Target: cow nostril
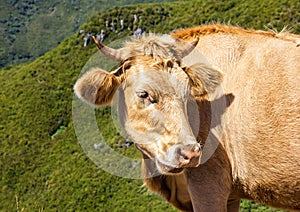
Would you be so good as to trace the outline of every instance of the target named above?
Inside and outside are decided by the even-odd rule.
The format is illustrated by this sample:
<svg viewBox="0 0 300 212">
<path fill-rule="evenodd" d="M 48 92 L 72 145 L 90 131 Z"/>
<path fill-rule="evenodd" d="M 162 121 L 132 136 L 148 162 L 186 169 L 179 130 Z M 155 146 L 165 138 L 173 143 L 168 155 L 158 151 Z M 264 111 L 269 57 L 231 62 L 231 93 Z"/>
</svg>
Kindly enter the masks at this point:
<svg viewBox="0 0 300 212">
<path fill-rule="evenodd" d="M 201 149 L 200 145 L 197 142 L 197 144 L 182 146 L 181 147 L 177 149 L 178 156 L 179 158 L 179 162 L 182 167 L 190 167 L 197 166 L 199 163 L 199 161 Z"/>
<path fill-rule="evenodd" d="M 177 151 L 177 155 L 180 156 L 181 159 L 185 160 L 189 160 L 189 157 L 187 153 L 184 149 L 178 148 Z"/>
<path fill-rule="evenodd" d="M 189 157 L 186 155 L 182 155 L 183 159 L 185 160 L 189 160 Z"/>
</svg>

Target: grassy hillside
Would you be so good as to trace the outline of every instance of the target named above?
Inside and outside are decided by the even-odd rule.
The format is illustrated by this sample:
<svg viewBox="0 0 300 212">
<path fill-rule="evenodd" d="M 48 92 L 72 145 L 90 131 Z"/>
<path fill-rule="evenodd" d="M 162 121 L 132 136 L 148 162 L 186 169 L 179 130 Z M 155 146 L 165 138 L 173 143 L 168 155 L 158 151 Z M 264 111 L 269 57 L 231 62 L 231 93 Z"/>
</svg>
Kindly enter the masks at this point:
<svg viewBox="0 0 300 212">
<path fill-rule="evenodd" d="M 75 33 L 60 43 L 58 47 L 47 53 L 33 62 L 0 70 L 0 111 L 1 115 L 0 124 L 0 165 L 1 169 L 0 194 L 0 211 L 176 211 L 157 196 L 147 192 L 146 188 L 142 187 L 142 180 L 134 180 L 113 176 L 100 169 L 86 156 L 79 143 L 75 134 L 72 119 L 73 86 L 84 65 L 98 49 L 92 44 L 83 49 L 83 35 Z M 115 8 L 94 16 L 80 28 L 97 34 L 101 28 L 105 28 L 105 20 L 117 16 L 131 17 L 136 14 L 142 17 L 137 26 L 131 22 L 126 23 L 127 28 L 116 33 L 107 29 L 107 43 L 132 33 L 133 29 L 139 25 L 147 31 L 165 33 L 180 27 L 187 27 L 215 21 L 230 23 L 248 28 L 263 29 L 267 27 L 281 29 L 285 26 L 293 27 L 292 31 L 300 34 L 300 2 L 295 0 L 291 1 L 273 0 L 236 0 L 228 1 L 210 0 L 195 0 L 191 1 L 161 4 L 123 7 Z M 133 146 L 126 148 L 119 148 L 125 140 L 113 129 L 108 107 L 97 110 L 98 124 L 105 134 L 112 148 L 123 154 L 131 155 L 135 157 L 139 154 Z M 242 211 L 275 211 L 274 209 L 244 201 Z M 100 62 L 107 59 L 98 58 Z"/>
<path fill-rule="evenodd" d="M 26 0 L 2 0 L 0 6 L 0 41 L 1 45 L 0 50 L 0 68 L 12 64 L 18 64 L 22 62 L 31 61 L 58 45 L 61 41 L 70 35 L 79 30 L 79 26 L 87 21 L 92 15 L 116 6 L 121 6 L 127 4 L 132 4 L 158 2 L 172 1 L 174 0 L 108 0 L 91 0 L 87 1 L 73 0 L 52 0 L 48 1 Z"/>
</svg>

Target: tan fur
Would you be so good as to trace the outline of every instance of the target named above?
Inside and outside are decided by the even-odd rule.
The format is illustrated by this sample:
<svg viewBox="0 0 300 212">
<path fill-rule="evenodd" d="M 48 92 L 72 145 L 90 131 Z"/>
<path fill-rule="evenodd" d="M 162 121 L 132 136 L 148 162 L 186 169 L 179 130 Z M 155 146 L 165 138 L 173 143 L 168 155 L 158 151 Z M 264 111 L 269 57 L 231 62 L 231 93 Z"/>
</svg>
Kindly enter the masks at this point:
<svg viewBox="0 0 300 212">
<path fill-rule="evenodd" d="M 132 57 L 139 55 L 147 55 L 151 57 L 156 60 L 167 59 L 180 61 L 183 57 L 193 49 L 197 43 L 197 39 L 193 39 L 192 42 L 188 43 L 184 42 L 180 39 L 175 39 L 169 35 L 157 36 L 155 34 L 151 34 L 146 37 L 145 36 L 141 39 L 134 39 L 125 43 L 124 49 L 126 49 L 127 58 Z"/>
<path fill-rule="evenodd" d="M 266 37 L 270 37 L 282 39 L 282 40 L 294 42 L 298 47 L 300 40 L 300 35 L 291 34 L 287 32 L 283 31 L 279 33 L 277 33 L 273 31 L 266 31 L 249 29 L 247 30 L 240 27 L 229 26 L 223 25 L 203 25 L 205 26 L 201 26 L 188 29 L 183 29 L 177 31 L 177 32 L 170 34 L 175 38 L 179 38 L 185 40 L 193 40 L 202 36 L 213 34 L 217 34 L 221 33 L 225 34 L 246 35 L 261 35 Z"/>
<path fill-rule="evenodd" d="M 197 63 L 189 67 L 184 70 L 189 77 L 191 86 L 191 92 L 194 96 L 203 95 L 208 93 L 212 93 L 219 85 L 221 81 L 222 83 L 223 76 L 221 72 L 215 68 L 211 66 L 207 66 L 207 64 L 201 64 Z"/>
<path fill-rule="evenodd" d="M 76 83 L 74 87 L 74 89 L 76 92 L 77 96 L 84 100 L 88 103 L 92 105 L 96 105 L 98 106 L 105 105 L 110 103 L 113 97 L 113 95 L 120 84 L 120 79 L 119 79 L 115 76 L 103 70 L 99 69 L 94 69 L 89 72 L 79 79 Z"/>
<path fill-rule="evenodd" d="M 76 94 L 90 103 L 108 104 L 114 92 L 122 82 L 125 95 L 125 103 L 127 110 L 126 131 L 131 135 L 144 156 L 143 171 L 145 182 L 149 189 L 160 194 L 175 207 L 185 211 L 237 211 L 239 207 L 239 199 L 244 198 L 249 199 L 276 207 L 300 210 L 300 80 L 300 59 L 299 36 L 285 32 L 280 33 L 250 30 L 221 25 L 209 25 L 178 31 L 172 35 L 175 39 L 169 42 L 162 38 L 152 35 L 125 45 L 130 55 L 112 76 L 100 71 L 84 75 L 75 86 Z M 177 161 L 175 156 L 167 151 L 182 143 L 186 145 L 196 140 L 204 147 L 201 159 L 204 163 L 197 167 L 189 167 L 169 175 L 168 169 L 158 168 L 158 158 L 168 154 L 170 161 L 162 160 L 166 163 Z M 183 102 L 188 100 L 189 91 L 193 95 L 197 103 L 200 123 L 198 133 L 195 138 L 189 125 Z M 197 51 L 202 53 L 185 60 L 176 44 L 178 38 L 188 42 L 198 40 Z M 136 97 L 136 89 L 146 89 L 151 97 L 142 99 Z M 213 149 L 214 144 L 218 144 L 217 149 Z M 212 107 L 219 107 L 215 112 Z M 161 175 L 155 176 L 159 170 Z M 148 99 L 155 99 L 154 103 Z M 221 82 L 222 88 L 218 87 Z M 209 159 L 205 160 L 206 155 Z"/>
<path fill-rule="evenodd" d="M 224 80 L 223 87 L 234 94 L 236 98 L 233 105 L 227 112 L 227 122 L 226 139 L 223 144 L 226 148 L 232 165 L 232 173 L 234 177 L 234 184 L 242 197 L 252 198 L 257 201 L 277 207 L 289 207 L 293 209 L 300 209 L 300 177 L 300 161 L 300 133 L 300 101 L 299 78 L 300 64 L 300 49 L 293 44 L 299 42 L 300 35 L 285 33 L 264 32 L 249 30 L 244 30 L 239 27 L 219 26 L 207 26 L 180 31 L 172 36 L 183 38 L 188 40 L 198 36 L 201 37 L 197 48 L 215 65 L 221 67 L 226 76 Z M 262 51 L 256 51 L 258 43 Z M 235 57 L 235 61 L 229 60 L 231 57 Z"/>
</svg>

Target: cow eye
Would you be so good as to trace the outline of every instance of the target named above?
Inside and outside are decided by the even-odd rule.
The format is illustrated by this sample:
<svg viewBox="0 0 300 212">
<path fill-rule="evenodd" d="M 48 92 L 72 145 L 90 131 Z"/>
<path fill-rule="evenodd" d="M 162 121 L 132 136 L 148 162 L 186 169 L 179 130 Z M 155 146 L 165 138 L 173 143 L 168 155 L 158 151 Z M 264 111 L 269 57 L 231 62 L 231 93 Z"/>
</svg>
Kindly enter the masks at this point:
<svg viewBox="0 0 300 212">
<path fill-rule="evenodd" d="M 138 97 L 145 99 L 149 97 L 149 94 L 145 91 L 140 91 L 142 92 L 137 92 Z"/>
<path fill-rule="evenodd" d="M 137 96 L 142 99 L 145 100 L 149 101 L 151 103 L 155 103 L 156 102 L 154 98 L 150 95 L 149 94 L 148 92 L 144 91 L 139 91 L 138 93 L 137 91 Z"/>
</svg>

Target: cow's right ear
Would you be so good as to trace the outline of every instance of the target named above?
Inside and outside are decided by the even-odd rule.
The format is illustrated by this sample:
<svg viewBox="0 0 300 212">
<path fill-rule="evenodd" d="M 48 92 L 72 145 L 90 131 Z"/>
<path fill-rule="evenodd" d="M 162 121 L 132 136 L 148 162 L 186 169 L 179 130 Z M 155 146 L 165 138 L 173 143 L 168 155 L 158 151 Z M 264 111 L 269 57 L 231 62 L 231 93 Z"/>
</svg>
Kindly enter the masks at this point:
<svg viewBox="0 0 300 212">
<path fill-rule="evenodd" d="M 110 73 L 100 69 L 95 69 L 88 72 L 78 79 L 74 87 L 75 94 L 81 99 L 90 104 L 96 106 L 101 106 L 110 104 L 115 93 L 119 86 L 120 86 L 121 82 L 120 76 L 116 76 L 112 73 Z"/>
<path fill-rule="evenodd" d="M 221 83 L 223 79 L 223 74 L 217 67 L 213 66 L 208 63 L 197 63 L 188 67 L 184 67 L 183 69 L 189 77 L 190 81 L 191 89 L 191 94 L 195 96 L 204 95 L 208 93 L 213 93 L 216 89 Z"/>
</svg>

